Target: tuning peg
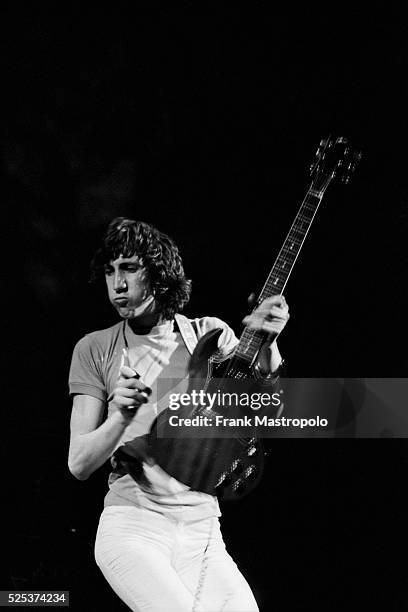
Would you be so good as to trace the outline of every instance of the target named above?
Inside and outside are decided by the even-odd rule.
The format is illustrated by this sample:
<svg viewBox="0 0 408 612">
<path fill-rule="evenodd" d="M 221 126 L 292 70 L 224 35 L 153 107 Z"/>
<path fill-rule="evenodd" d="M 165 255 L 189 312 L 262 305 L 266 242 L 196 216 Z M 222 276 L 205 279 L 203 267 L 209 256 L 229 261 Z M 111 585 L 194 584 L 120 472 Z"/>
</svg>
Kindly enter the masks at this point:
<svg viewBox="0 0 408 612">
<path fill-rule="evenodd" d="M 316 174 L 320 172 L 321 167 L 321 163 L 324 158 L 320 158 L 314 162 L 310 165 L 310 174 Z"/>
<path fill-rule="evenodd" d="M 337 143 L 335 144 L 348 144 L 348 139 L 344 137 L 337 137 L 335 142 Z"/>
</svg>

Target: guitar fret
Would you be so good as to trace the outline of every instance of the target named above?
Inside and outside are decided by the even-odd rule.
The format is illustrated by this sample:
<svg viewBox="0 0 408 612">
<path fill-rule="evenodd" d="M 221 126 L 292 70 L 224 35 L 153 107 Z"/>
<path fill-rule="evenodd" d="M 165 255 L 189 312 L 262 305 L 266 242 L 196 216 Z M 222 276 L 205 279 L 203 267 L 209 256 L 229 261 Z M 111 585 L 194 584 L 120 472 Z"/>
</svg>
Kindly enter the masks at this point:
<svg viewBox="0 0 408 612">
<path fill-rule="evenodd" d="M 293 237 L 290 238 L 289 244 L 282 247 L 282 250 L 284 250 L 290 253 L 295 250 L 293 246 L 297 246 L 301 244 L 301 241 Z"/>
<path fill-rule="evenodd" d="M 310 224 L 310 223 L 309 219 L 307 222 L 303 217 L 302 219 L 298 219 L 293 225 L 291 229 L 295 229 L 293 228 L 303 231 L 301 232 L 305 232 Z"/>
<path fill-rule="evenodd" d="M 313 218 L 313 214 L 312 213 L 309 217 L 309 214 L 305 214 L 305 212 L 304 212 L 299 213 L 299 214 L 294 222 L 294 226 L 298 224 L 300 222 L 301 224 L 305 224 L 309 225 L 311 222 Z"/>
<path fill-rule="evenodd" d="M 313 212 L 317 209 L 320 202 L 310 201 L 307 199 L 305 199 L 300 208 L 301 209 L 303 209 Z"/>
<path fill-rule="evenodd" d="M 277 279 L 276 282 L 271 284 L 266 287 L 265 286 L 265 290 L 260 298 L 264 299 L 271 296 L 271 295 L 275 295 L 279 294 L 283 286 L 283 283 L 281 279 Z"/>
<path fill-rule="evenodd" d="M 323 192 L 317 190 L 311 189 L 309 189 L 309 190 L 306 197 L 311 196 L 319 199 L 320 201 L 323 196 Z"/>
<path fill-rule="evenodd" d="M 296 233 L 301 235 L 303 240 L 304 234 L 305 236 L 305 232 L 303 228 L 304 227 L 302 227 L 298 229 L 292 228 L 291 231 L 291 235 L 292 233 L 292 232 L 296 232 Z"/>
<path fill-rule="evenodd" d="M 291 229 L 290 235 L 288 237 L 287 243 L 295 243 L 299 244 L 301 241 L 293 232 Z"/>
<path fill-rule="evenodd" d="M 306 199 L 302 204 L 300 207 L 300 210 L 304 209 L 305 210 L 309 210 L 307 211 L 312 212 L 316 211 L 320 203 L 320 201 L 309 201 Z"/>
<path fill-rule="evenodd" d="M 276 285 L 279 280 L 284 279 L 287 275 L 289 271 L 289 268 L 284 271 L 282 270 L 276 270 L 276 267 L 271 273 L 267 280 L 265 284 L 265 287 L 270 286 L 268 287 L 272 288 Z"/>
<path fill-rule="evenodd" d="M 306 210 L 314 214 L 318 207 L 318 202 L 317 205 L 313 203 L 311 204 L 307 203 L 309 202 L 304 202 L 301 208 L 301 209 Z"/>
<path fill-rule="evenodd" d="M 280 271 L 275 269 L 273 274 L 271 274 L 267 281 L 266 286 L 273 288 L 280 280 L 284 281 L 286 277 L 289 272 L 289 267 L 284 271 Z"/>
</svg>

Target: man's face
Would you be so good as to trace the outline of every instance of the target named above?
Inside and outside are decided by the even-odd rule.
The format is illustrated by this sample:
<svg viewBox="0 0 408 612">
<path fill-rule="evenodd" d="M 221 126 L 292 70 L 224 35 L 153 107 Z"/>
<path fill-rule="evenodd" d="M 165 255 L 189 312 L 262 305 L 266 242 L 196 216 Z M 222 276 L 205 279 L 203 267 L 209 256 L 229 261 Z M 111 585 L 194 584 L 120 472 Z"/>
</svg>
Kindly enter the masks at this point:
<svg viewBox="0 0 408 612">
<path fill-rule="evenodd" d="M 155 308 L 155 303 L 145 269 L 140 265 L 137 255 L 127 259 L 121 256 L 105 265 L 105 277 L 110 301 L 122 318 L 131 319 L 142 315 L 154 313 Z"/>
</svg>

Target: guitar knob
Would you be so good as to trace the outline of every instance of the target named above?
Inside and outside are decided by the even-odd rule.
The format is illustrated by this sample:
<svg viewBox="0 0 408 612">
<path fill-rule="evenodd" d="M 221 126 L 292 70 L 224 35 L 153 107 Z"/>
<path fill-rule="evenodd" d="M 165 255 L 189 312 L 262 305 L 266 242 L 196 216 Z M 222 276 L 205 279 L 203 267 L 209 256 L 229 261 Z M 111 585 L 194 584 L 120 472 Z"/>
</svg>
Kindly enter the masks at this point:
<svg viewBox="0 0 408 612">
<path fill-rule="evenodd" d="M 240 474 L 242 473 L 244 469 L 244 465 L 242 461 L 240 460 L 235 460 L 232 466 L 232 472 L 236 474 Z"/>
<path fill-rule="evenodd" d="M 250 446 L 247 452 L 247 455 L 250 457 L 255 456 L 258 452 L 258 448 L 255 446 Z"/>
<path fill-rule="evenodd" d="M 245 483 L 241 480 L 237 480 L 234 484 L 233 487 L 233 491 L 238 495 L 242 495 L 245 491 L 246 487 Z"/>
<path fill-rule="evenodd" d="M 247 479 L 251 479 L 255 478 L 257 474 L 257 470 L 255 466 L 254 465 L 250 465 L 245 471 L 243 476 Z"/>
<path fill-rule="evenodd" d="M 223 472 L 220 476 L 216 485 L 215 484 L 215 488 L 222 487 L 229 483 L 226 482 L 227 477 L 227 473 L 225 472 Z"/>
</svg>

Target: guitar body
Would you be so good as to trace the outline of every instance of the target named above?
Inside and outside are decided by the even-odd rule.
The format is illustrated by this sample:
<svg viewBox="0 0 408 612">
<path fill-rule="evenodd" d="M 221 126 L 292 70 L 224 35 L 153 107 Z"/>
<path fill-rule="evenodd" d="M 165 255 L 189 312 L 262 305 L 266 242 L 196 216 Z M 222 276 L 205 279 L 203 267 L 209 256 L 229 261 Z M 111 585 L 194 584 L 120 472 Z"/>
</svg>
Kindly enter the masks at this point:
<svg viewBox="0 0 408 612">
<path fill-rule="evenodd" d="M 215 436 L 211 436 L 212 427 L 201 427 L 199 435 L 190 434 L 187 427 L 179 428 L 169 425 L 169 417 L 176 415 L 179 420 L 203 416 L 212 417 L 225 414 L 222 409 L 214 405 L 210 411 L 207 407 L 182 406 L 175 411 L 168 408 L 159 415 L 153 424 L 148 438 L 150 454 L 165 471 L 181 482 L 196 490 L 215 495 L 225 500 L 231 500 L 248 494 L 258 483 L 262 476 L 264 465 L 264 455 L 260 441 L 254 437 L 242 438 L 229 432 L 228 427 L 224 429 L 225 437 Z M 192 391 L 209 393 L 228 392 L 228 379 L 232 382 L 231 391 L 234 379 L 248 378 L 249 374 L 244 363 L 240 364 L 235 359 L 233 369 L 229 359 L 217 363 L 214 357 L 217 350 L 217 341 L 222 329 L 209 331 L 198 343 L 189 363 L 189 386 L 187 392 L 191 397 Z"/>
</svg>

